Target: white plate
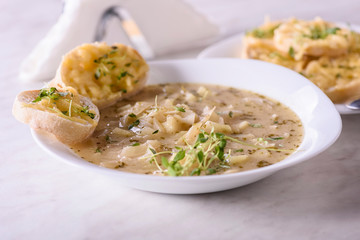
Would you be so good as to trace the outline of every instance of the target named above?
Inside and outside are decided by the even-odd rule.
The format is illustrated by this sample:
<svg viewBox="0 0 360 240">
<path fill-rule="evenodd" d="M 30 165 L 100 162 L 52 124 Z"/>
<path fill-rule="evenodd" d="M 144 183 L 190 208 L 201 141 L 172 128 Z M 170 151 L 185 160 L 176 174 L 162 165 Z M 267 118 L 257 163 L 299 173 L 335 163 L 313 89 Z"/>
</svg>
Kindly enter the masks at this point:
<svg viewBox="0 0 360 240">
<path fill-rule="evenodd" d="M 198 59 L 209 58 L 240 58 L 240 51 L 242 40 L 244 33 L 241 33 L 236 35 L 216 43 L 210 46 L 205 49 L 198 55 Z M 353 110 L 349 109 L 343 104 L 335 104 L 336 109 L 342 114 L 344 115 L 351 114 L 360 114 L 360 110 Z M 360 27 L 358 26 L 351 26 L 352 29 L 356 31 L 360 32 Z M 338 24 L 339 26 L 343 26 L 345 24 Z"/>
<path fill-rule="evenodd" d="M 288 106 L 300 117 L 305 130 L 304 139 L 298 151 L 281 162 L 266 167 L 253 170 L 225 175 L 186 177 L 175 177 L 153 176 L 129 173 L 108 169 L 89 163 L 75 155 L 68 147 L 49 137 L 36 131 L 32 131 L 33 137 L 42 148 L 53 156 L 65 162 L 109 176 L 120 184 L 139 189 L 156 192 L 182 194 L 190 194 L 220 191 L 238 187 L 251 183 L 270 175 L 284 168 L 294 165 L 311 158 L 320 153 L 334 143 L 341 131 L 341 119 L 333 104 L 317 87 L 300 75 L 288 69 L 275 65 L 255 60 L 227 59 L 206 59 L 202 60 L 183 60 L 150 62 L 150 69 L 149 84 L 177 82 L 185 82 L 211 84 L 219 84 L 253 91 L 268 96 L 281 102 Z"/>
</svg>

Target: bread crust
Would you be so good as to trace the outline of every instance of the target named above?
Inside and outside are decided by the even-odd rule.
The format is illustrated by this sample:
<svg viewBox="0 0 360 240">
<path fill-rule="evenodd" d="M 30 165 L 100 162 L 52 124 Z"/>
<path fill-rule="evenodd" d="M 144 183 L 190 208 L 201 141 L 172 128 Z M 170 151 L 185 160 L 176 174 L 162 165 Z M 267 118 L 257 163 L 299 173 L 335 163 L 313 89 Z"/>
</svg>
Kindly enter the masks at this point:
<svg viewBox="0 0 360 240">
<path fill-rule="evenodd" d="M 92 103 L 90 99 L 79 95 L 81 105 L 89 106 L 89 110 L 95 111 L 94 123 L 87 122 L 86 124 L 76 122 L 60 116 L 56 113 L 46 111 L 30 107 L 29 106 L 32 102 L 39 94 L 40 90 L 32 90 L 30 91 L 24 91 L 17 95 L 13 107 L 12 112 L 16 119 L 24 123 L 28 124 L 31 128 L 48 132 L 55 136 L 58 140 L 66 144 L 72 144 L 80 142 L 92 135 L 98 123 L 100 116 L 98 108 Z"/>
</svg>

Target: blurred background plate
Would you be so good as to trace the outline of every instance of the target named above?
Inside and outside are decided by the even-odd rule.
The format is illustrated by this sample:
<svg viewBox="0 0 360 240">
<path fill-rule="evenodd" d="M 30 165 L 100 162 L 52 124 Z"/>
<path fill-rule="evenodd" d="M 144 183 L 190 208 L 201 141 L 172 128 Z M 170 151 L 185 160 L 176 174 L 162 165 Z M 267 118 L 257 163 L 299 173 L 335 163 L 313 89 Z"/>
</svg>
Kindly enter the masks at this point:
<svg viewBox="0 0 360 240">
<path fill-rule="evenodd" d="M 238 34 L 218 42 L 206 48 L 198 54 L 198 59 L 209 58 L 240 58 L 242 39 L 245 33 L 240 33 Z M 344 115 L 351 114 L 360 114 L 360 110 L 352 110 L 346 107 L 345 104 L 335 104 L 336 109 L 338 110 L 340 114 Z M 349 27 L 356 32 L 360 32 L 360 26 L 356 25 L 352 25 L 341 23 L 336 23 L 341 27 Z"/>
</svg>

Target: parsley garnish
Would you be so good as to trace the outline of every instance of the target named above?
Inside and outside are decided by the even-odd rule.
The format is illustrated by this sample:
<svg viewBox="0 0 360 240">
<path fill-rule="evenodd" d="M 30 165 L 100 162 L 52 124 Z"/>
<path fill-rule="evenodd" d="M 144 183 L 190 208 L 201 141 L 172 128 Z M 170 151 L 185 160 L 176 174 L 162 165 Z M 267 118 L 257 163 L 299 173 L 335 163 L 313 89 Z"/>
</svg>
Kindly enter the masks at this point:
<svg viewBox="0 0 360 240">
<path fill-rule="evenodd" d="M 174 106 L 174 107 L 177 111 L 184 112 L 185 112 L 185 109 L 182 107 L 178 107 Z"/>
<path fill-rule="evenodd" d="M 266 140 L 270 140 L 274 141 L 284 139 L 283 137 L 268 137 L 270 138 L 265 138 Z"/>
<path fill-rule="evenodd" d="M 138 119 L 136 120 L 131 124 L 128 126 L 128 130 L 132 129 L 134 126 L 138 126 L 140 122 L 140 120 Z"/>
<path fill-rule="evenodd" d="M 133 75 L 126 71 L 125 71 L 122 69 L 120 73 L 117 77 L 118 80 L 121 80 L 122 78 L 127 76 L 134 77 Z"/>
<path fill-rule="evenodd" d="M 95 118 L 95 114 L 90 112 L 89 113 L 89 108 L 90 107 L 86 106 L 82 108 L 81 111 L 82 112 L 89 116 L 92 120 L 93 119 Z"/>
<path fill-rule="evenodd" d="M 58 91 L 55 87 L 52 87 L 48 89 L 41 89 L 39 94 L 36 99 L 31 102 L 35 102 L 33 103 L 41 101 L 44 98 L 49 98 L 54 100 L 58 100 L 60 96 L 59 92 Z M 66 93 L 65 97 L 67 95 Z"/>
<path fill-rule="evenodd" d="M 293 59 L 295 55 L 295 53 L 294 48 L 291 46 L 289 49 L 288 53 Z"/>
<path fill-rule="evenodd" d="M 98 68 L 95 73 L 94 76 L 97 81 L 100 77 L 101 75 L 101 70 L 102 69 Z"/>
<path fill-rule="evenodd" d="M 226 161 L 224 152 L 227 141 L 224 134 L 211 132 L 210 134 L 205 132 L 199 134 L 197 139 L 194 145 L 189 145 L 185 148 L 175 147 L 178 152 L 162 152 L 156 153 L 155 149 L 149 148 L 152 153 L 150 160 L 151 163 L 155 163 L 160 170 L 170 176 L 199 175 L 203 172 L 203 173 L 208 175 L 216 173 L 217 169 L 221 169 L 229 164 Z M 161 157 L 162 167 L 157 163 L 156 156 L 163 154 L 168 154 L 170 153 L 173 155 L 169 158 Z M 215 164 L 215 161 L 219 161 L 221 164 Z M 195 168 L 193 168 L 193 164 L 197 164 Z"/>
<path fill-rule="evenodd" d="M 293 151 L 284 149 L 264 147 L 250 144 L 235 138 L 219 133 L 215 133 L 213 130 L 209 133 L 203 131 L 199 133 L 196 142 L 192 145 L 188 144 L 183 148 L 176 146 L 172 151 L 156 152 L 154 148 L 149 148 L 151 156 L 143 157 L 149 159 L 149 163 L 154 163 L 162 174 L 173 176 L 189 176 L 205 174 L 208 175 L 214 174 L 222 170 L 230 168 L 229 163 L 229 159 L 231 152 L 225 150 L 228 141 L 234 142 L 257 149 L 265 149 L 269 151 Z M 260 167 L 269 165 L 271 164 L 265 161 L 260 161 L 257 165 Z M 234 152 L 243 152 L 243 149 L 238 149 Z M 157 157 L 161 155 L 160 161 L 158 162 Z M 164 154 L 171 155 L 165 158 Z M 161 162 L 161 166 L 160 166 L 159 162 Z"/>
<path fill-rule="evenodd" d="M 259 167 L 259 168 L 271 165 L 273 165 L 267 161 L 263 160 L 262 160 L 257 163 L 257 167 Z"/>
<path fill-rule="evenodd" d="M 248 33 L 250 34 L 257 38 L 272 38 L 274 35 L 274 31 L 281 25 L 279 24 L 268 29 L 264 29 L 256 28 L 254 29 L 250 32 Z"/>
<path fill-rule="evenodd" d="M 151 134 L 155 134 L 159 132 L 159 130 L 156 130 Z"/>
<path fill-rule="evenodd" d="M 327 36 L 336 34 L 337 31 L 341 29 L 337 27 L 331 28 L 326 28 L 324 29 L 317 26 L 315 27 L 310 29 L 310 35 L 304 34 L 303 36 L 314 40 L 323 39 L 325 39 Z"/>
<path fill-rule="evenodd" d="M 251 127 L 256 128 L 262 128 L 263 127 L 262 124 L 256 124 L 258 123 L 254 124 L 250 124 Z"/>
<path fill-rule="evenodd" d="M 131 145 L 132 146 L 139 146 L 140 144 L 141 143 L 137 142 Z"/>
</svg>

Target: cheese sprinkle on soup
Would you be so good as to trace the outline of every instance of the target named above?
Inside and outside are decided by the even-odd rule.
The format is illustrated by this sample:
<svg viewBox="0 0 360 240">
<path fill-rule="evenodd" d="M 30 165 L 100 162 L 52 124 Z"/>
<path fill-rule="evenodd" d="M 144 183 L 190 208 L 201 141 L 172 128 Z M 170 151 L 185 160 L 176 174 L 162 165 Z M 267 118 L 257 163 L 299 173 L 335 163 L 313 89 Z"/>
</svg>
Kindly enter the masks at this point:
<svg viewBox="0 0 360 240">
<path fill-rule="evenodd" d="M 243 90 L 222 86 L 178 83 L 146 86 L 143 91 L 129 99 L 121 101 L 114 105 L 101 111 L 101 119 L 93 135 L 87 141 L 71 146 L 74 152 L 87 161 L 104 167 L 133 173 L 168 176 L 193 176 L 231 173 L 264 167 L 277 163 L 296 151 L 301 143 L 303 136 L 303 129 L 301 121 L 294 112 L 280 103 L 258 94 Z"/>
</svg>

